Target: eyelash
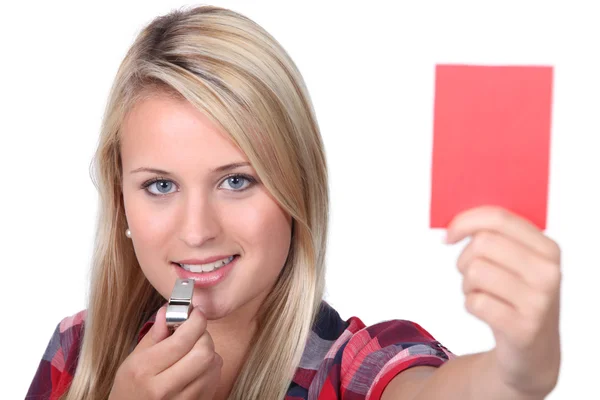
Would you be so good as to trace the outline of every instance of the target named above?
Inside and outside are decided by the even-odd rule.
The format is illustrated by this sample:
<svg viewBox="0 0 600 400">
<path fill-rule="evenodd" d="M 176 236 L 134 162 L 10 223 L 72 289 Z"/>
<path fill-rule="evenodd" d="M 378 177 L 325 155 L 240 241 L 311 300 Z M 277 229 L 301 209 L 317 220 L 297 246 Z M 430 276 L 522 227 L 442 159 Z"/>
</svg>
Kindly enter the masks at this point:
<svg viewBox="0 0 600 400">
<path fill-rule="evenodd" d="M 249 183 L 249 185 L 243 189 L 239 190 L 228 190 L 234 192 L 242 192 L 248 189 L 254 185 L 257 181 L 255 178 L 249 175 L 238 173 L 232 174 L 225 177 L 223 179 L 219 185 L 220 186 L 227 180 L 231 178 L 241 178 L 247 180 Z M 141 188 L 145 190 L 147 194 L 156 197 L 162 197 L 167 195 L 171 193 L 163 194 L 155 194 L 148 191 L 148 187 L 155 183 L 160 182 L 174 182 L 168 179 L 160 177 L 157 177 L 143 183 Z"/>
</svg>

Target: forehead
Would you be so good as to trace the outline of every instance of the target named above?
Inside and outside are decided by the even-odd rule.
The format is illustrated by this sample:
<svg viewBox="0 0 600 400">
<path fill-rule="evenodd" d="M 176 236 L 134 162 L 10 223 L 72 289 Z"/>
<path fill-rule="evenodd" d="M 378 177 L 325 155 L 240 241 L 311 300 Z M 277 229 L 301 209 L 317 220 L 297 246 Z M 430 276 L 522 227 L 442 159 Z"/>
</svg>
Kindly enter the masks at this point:
<svg viewBox="0 0 600 400">
<path fill-rule="evenodd" d="M 193 162 L 195 169 L 201 164 L 209 168 L 221 165 L 226 162 L 248 161 L 243 153 L 220 127 L 214 123 L 203 113 L 186 100 L 174 98 L 172 96 L 156 94 L 138 101 L 125 117 L 121 130 L 121 154 L 123 163 L 135 167 L 138 163 L 151 164 L 174 164 L 183 165 Z"/>
</svg>

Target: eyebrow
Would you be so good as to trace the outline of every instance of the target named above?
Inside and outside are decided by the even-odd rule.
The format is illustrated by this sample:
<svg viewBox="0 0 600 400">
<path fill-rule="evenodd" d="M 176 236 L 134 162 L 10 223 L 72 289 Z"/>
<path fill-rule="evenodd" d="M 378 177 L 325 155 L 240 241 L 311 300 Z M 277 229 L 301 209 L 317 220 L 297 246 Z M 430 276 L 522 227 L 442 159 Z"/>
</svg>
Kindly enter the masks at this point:
<svg viewBox="0 0 600 400">
<path fill-rule="evenodd" d="M 232 163 L 217 167 L 211 170 L 211 172 L 217 172 L 215 173 L 223 172 L 237 168 L 245 166 L 250 166 L 251 164 L 247 162 L 238 162 L 236 163 Z M 131 171 L 130 173 L 145 172 L 149 172 L 164 175 L 173 175 L 169 172 L 164 170 L 153 168 L 145 167 L 141 167 Z"/>
</svg>

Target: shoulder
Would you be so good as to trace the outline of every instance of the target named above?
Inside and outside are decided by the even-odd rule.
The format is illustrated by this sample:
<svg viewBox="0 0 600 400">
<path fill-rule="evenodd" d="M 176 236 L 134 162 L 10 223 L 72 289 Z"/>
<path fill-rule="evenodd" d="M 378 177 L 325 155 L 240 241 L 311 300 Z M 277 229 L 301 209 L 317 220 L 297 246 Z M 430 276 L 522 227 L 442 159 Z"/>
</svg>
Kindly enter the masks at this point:
<svg viewBox="0 0 600 400">
<path fill-rule="evenodd" d="M 379 399 L 388 383 L 399 373 L 412 367 L 419 366 L 439 367 L 445 362 L 455 357 L 452 353 L 416 322 L 397 319 L 382 322 L 359 329 L 350 336 L 339 354 L 340 389 L 346 398 L 364 398 L 356 395 L 375 399 Z"/>
<path fill-rule="evenodd" d="M 341 399 L 361 399 L 368 398 L 379 399 L 383 390 L 393 377 L 402 371 L 415 366 L 432 366 L 437 367 L 455 356 L 427 331 L 417 323 L 400 319 L 384 321 L 367 327 L 360 318 L 353 316 L 344 322 L 336 312 L 325 303 L 324 312 L 329 316 L 315 325 L 294 381 L 308 390 L 313 398 Z"/>
<path fill-rule="evenodd" d="M 64 318 L 58 323 L 51 337 L 45 350 L 29 389 L 26 398 L 33 399 L 58 398 L 66 389 L 71 382 L 76 368 L 83 337 L 84 327 L 87 310 L 83 310 Z"/>
<path fill-rule="evenodd" d="M 58 323 L 52 338 L 57 346 L 46 349 L 52 354 L 45 354 L 45 358 L 52 357 L 53 364 L 59 371 L 66 371 L 72 374 L 74 373 L 75 364 L 74 362 L 77 358 L 80 349 L 84 331 L 85 321 L 87 314 L 87 310 L 83 310 L 64 318 Z"/>
</svg>

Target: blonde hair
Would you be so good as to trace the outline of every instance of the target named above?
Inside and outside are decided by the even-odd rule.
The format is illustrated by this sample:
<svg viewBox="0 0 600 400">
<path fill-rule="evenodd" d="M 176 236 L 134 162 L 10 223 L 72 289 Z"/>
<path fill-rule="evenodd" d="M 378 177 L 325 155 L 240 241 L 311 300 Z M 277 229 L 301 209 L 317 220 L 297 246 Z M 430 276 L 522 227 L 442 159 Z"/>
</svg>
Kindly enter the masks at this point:
<svg viewBox="0 0 600 400">
<path fill-rule="evenodd" d="M 126 223 L 121 189 L 120 128 L 126 114 L 134 104 L 145 96 L 159 93 L 187 100 L 224 130 L 247 156 L 263 184 L 293 219 L 292 241 L 287 261 L 275 285 L 261 308 L 259 327 L 244 364 L 229 395 L 229 400 L 283 399 L 300 360 L 323 297 L 325 272 L 324 265 L 329 204 L 326 163 L 322 141 L 310 99 L 300 72 L 280 44 L 262 28 L 250 19 L 234 11 L 212 6 L 200 6 L 188 9 L 182 8 L 156 18 L 140 32 L 121 64 L 110 92 L 93 165 L 95 172 L 94 182 L 99 192 L 99 210 L 88 308 L 81 351 L 73 381 L 63 399 L 106 399 L 110 392 L 117 369 L 137 343 L 136 335 L 144 321 L 165 302 L 142 273 L 130 242 L 125 236 Z"/>
</svg>

